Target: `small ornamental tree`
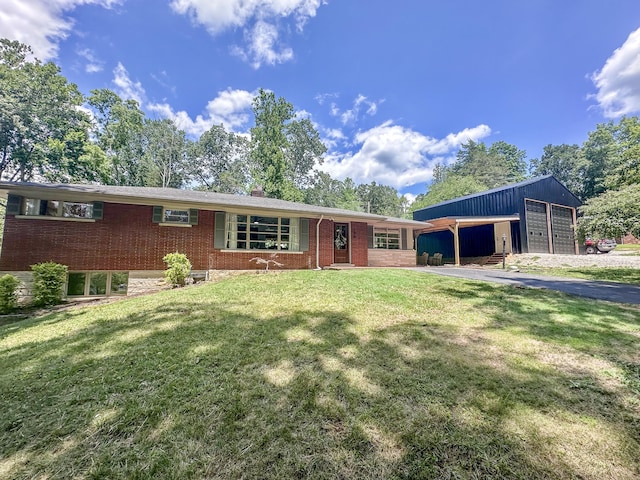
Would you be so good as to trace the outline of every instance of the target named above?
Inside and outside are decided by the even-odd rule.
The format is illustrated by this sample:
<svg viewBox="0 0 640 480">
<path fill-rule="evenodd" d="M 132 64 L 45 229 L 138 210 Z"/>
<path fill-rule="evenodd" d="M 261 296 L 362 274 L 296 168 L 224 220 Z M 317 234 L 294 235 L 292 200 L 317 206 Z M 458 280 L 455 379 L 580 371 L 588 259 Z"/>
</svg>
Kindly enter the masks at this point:
<svg viewBox="0 0 640 480">
<path fill-rule="evenodd" d="M 176 252 L 167 254 L 163 258 L 164 263 L 168 266 L 165 272 L 165 279 L 174 287 L 184 286 L 187 278 L 189 276 L 192 266 L 186 255 L 181 253 Z"/>
<path fill-rule="evenodd" d="M 17 277 L 7 274 L 0 277 L 0 314 L 8 313 L 17 307 L 17 288 L 20 283 Z"/>
<path fill-rule="evenodd" d="M 33 303 L 38 306 L 53 305 L 61 303 L 63 295 L 63 287 L 67 279 L 68 267 L 54 262 L 43 262 L 31 266 L 33 274 Z"/>
</svg>

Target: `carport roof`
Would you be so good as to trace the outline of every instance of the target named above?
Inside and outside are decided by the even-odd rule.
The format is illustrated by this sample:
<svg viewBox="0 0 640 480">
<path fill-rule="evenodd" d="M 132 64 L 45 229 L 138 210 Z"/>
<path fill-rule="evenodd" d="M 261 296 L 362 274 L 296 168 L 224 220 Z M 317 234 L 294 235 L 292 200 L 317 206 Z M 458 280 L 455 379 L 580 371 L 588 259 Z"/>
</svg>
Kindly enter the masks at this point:
<svg viewBox="0 0 640 480">
<path fill-rule="evenodd" d="M 427 221 L 431 225 L 422 229 L 420 233 L 432 233 L 440 231 L 453 230 L 457 224 L 459 228 L 471 227 L 483 225 L 500 223 L 509 221 L 519 221 L 520 217 L 518 213 L 513 215 L 495 216 L 490 216 L 486 217 L 478 216 L 463 217 L 459 216 L 443 217 Z"/>
</svg>

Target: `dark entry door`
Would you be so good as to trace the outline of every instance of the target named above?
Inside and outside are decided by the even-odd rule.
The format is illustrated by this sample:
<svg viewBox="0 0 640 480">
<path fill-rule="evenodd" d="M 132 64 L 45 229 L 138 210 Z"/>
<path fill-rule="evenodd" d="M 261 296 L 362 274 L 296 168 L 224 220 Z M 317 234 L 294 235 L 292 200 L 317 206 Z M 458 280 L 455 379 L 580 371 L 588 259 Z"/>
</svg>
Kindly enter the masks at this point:
<svg viewBox="0 0 640 480">
<path fill-rule="evenodd" d="M 334 263 L 350 263 L 349 246 L 349 231 L 348 224 L 344 223 L 336 223 L 334 231 Z"/>
<path fill-rule="evenodd" d="M 549 253 L 549 239 L 547 217 L 547 204 L 528 200 L 526 200 L 526 223 L 528 246 L 528 253 Z"/>
<path fill-rule="evenodd" d="M 569 208 L 553 205 L 551 207 L 552 228 L 553 242 L 553 252 L 557 254 L 575 254 L 575 243 L 573 219 L 573 211 Z"/>
</svg>

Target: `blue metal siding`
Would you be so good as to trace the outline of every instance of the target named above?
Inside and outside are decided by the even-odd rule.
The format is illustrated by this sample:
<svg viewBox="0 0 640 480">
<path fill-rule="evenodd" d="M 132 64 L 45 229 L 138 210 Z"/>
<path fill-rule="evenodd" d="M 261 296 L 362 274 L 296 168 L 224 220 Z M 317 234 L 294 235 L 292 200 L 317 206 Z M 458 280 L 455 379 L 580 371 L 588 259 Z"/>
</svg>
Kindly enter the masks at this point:
<svg viewBox="0 0 640 480">
<path fill-rule="evenodd" d="M 517 212 L 518 209 L 514 201 L 514 189 L 510 189 L 491 193 L 485 195 L 462 199 L 456 202 L 450 202 L 443 205 L 438 205 L 420 210 L 414 212 L 414 220 L 427 220 L 444 217 L 453 216 L 482 216 L 511 215 Z"/>
<path fill-rule="evenodd" d="M 529 198 L 576 208 L 581 205 L 580 201 L 556 179 L 552 176 L 547 176 L 536 179 L 531 179 L 526 181 L 449 201 L 419 210 L 414 213 L 414 219 L 421 221 L 451 216 L 485 216 L 521 214 L 521 219 L 524 219 L 524 199 Z"/>
<path fill-rule="evenodd" d="M 493 225 L 484 225 L 482 226 L 465 228 L 459 229 L 460 241 L 460 253 L 461 257 L 476 257 L 490 255 L 494 254 L 494 229 Z M 418 237 L 417 246 L 417 254 L 422 255 L 425 251 L 431 255 L 438 253 L 442 253 L 444 258 L 454 258 L 454 243 L 453 234 L 449 231 L 442 231 L 428 234 L 422 234 Z"/>
</svg>

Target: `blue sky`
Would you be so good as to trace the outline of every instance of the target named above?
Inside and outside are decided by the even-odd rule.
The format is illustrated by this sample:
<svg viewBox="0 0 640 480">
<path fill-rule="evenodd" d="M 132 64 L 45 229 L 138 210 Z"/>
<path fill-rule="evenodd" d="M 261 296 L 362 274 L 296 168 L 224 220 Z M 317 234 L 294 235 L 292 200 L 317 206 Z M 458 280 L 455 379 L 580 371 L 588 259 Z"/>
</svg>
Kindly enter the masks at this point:
<svg viewBox="0 0 640 480">
<path fill-rule="evenodd" d="M 86 94 L 93 88 L 111 88 L 124 97 L 137 99 L 150 118 L 171 118 L 194 138 L 220 122 L 236 132 L 247 132 L 252 125 L 251 100 L 258 88 L 270 89 L 293 104 L 300 115 L 310 117 L 330 150 L 321 168 L 338 178 L 351 177 L 358 183 L 376 182 L 394 186 L 411 197 L 424 191 L 435 162 L 451 163 L 460 145 L 470 139 L 490 144 L 501 139 L 527 151 L 528 158 L 538 158 L 546 144 L 582 143 L 597 124 L 640 112 L 640 2 L 636 0 L 546 0 L 512 1 L 335 0 L 0 0 L 0 36 L 31 44 L 38 58 L 57 62 L 63 74 Z"/>
</svg>

